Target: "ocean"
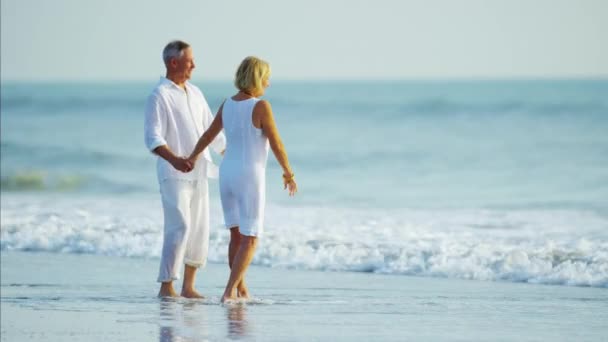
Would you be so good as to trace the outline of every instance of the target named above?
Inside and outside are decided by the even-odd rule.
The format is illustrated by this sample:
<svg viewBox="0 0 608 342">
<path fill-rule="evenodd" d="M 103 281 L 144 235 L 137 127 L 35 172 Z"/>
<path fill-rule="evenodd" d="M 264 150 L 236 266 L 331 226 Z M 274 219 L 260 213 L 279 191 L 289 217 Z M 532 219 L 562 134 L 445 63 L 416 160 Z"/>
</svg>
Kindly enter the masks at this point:
<svg viewBox="0 0 608 342">
<path fill-rule="evenodd" d="M 253 264 L 290 269 L 361 272 L 582 286 L 608 287 L 608 80 L 556 81 L 274 81 L 267 93 L 300 188 L 295 199 L 283 192 L 279 167 L 272 155 L 269 159 L 266 232 Z M 143 105 L 156 80 L 138 83 L 5 83 L 1 89 L 1 251 L 33 251 L 158 258 L 161 244 L 162 221 L 154 157 L 145 148 L 143 141 Z M 210 261 L 224 263 L 228 235 L 223 229 L 216 179 L 211 181 L 212 227 Z M 230 81 L 192 81 L 202 89 L 213 111 L 234 91 Z"/>
<path fill-rule="evenodd" d="M 272 154 L 268 164 L 266 226 L 250 271 L 250 288 L 256 300 L 249 309 L 249 321 L 257 319 L 258 330 L 248 336 L 255 340 L 401 340 L 407 338 L 426 340 L 520 340 L 597 340 L 608 335 L 605 325 L 608 281 L 608 80 L 508 80 L 500 81 L 273 81 L 267 93 L 300 190 L 293 199 L 282 189 L 281 172 Z M 0 249 L 2 257 L 2 336 L 14 340 L 105 340 L 149 340 L 150 335 L 168 342 L 166 324 L 176 329 L 168 336 L 238 339 L 229 328 L 240 321 L 230 313 L 215 312 L 225 279 L 228 233 L 223 227 L 217 180 L 211 180 L 210 278 L 202 275 L 199 282 L 209 298 L 177 321 L 163 318 L 168 310 L 187 310 L 187 304 L 167 309 L 154 300 L 156 271 L 162 240 L 162 214 L 154 157 L 145 149 L 143 135 L 143 106 L 156 81 L 142 82 L 70 83 L 3 83 L 1 87 L 1 137 Z M 213 112 L 235 90 L 229 81 L 193 80 L 204 92 Z M 24 325 L 20 318 L 45 317 L 60 317 L 57 324 Z M 536 326 L 531 334 L 515 333 L 529 322 Z M 125 325 L 147 327 L 122 336 Z M 85 320 L 80 328 L 69 327 L 75 315 Z M 551 315 L 558 308 L 569 308 L 570 315 Z M 339 330 L 325 324 L 338 318 Z M 216 332 L 217 318 L 228 326 Z M 437 324 L 449 330 L 429 333 Z M 192 334 L 191 325 L 208 327 Z M 495 321 L 479 326 L 485 316 Z M 388 332 L 398 322 L 404 329 Z M 287 330 L 276 331 L 277 321 Z M 459 327 L 454 336 L 448 327 Z M 507 313 L 494 315 L 506 307 Z"/>
</svg>

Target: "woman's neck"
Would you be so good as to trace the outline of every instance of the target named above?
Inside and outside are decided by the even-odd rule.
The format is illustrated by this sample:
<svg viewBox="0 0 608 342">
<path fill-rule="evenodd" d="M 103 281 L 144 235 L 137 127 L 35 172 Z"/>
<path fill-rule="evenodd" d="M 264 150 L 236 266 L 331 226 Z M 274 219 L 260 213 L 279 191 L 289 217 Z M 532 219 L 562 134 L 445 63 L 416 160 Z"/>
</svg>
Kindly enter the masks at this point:
<svg viewBox="0 0 608 342">
<path fill-rule="evenodd" d="M 245 96 L 253 97 L 257 97 L 252 93 L 247 91 L 241 90 L 240 93 L 241 93 Z"/>
<path fill-rule="evenodd" d="M 256 97 L 254 95 L 248 92 L 241 90 L 233 97 L 236 100 L 245 100 Z"/>
</svg>

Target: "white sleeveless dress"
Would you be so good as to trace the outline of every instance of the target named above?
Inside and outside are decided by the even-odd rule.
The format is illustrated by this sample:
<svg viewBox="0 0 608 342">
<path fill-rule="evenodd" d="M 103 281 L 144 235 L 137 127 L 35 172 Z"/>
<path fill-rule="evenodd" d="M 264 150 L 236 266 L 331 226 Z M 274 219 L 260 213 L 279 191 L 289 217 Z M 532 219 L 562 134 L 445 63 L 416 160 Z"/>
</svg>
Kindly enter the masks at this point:
<svg viewBox="0 0 608 342">
<path fill-rule="evenodd" d="M 223 127 L 226 138 L 226 150 L 220 168 L 219 176 L 221 200 L 226 228 L 232 228 L 238 226 L 241 234 L 249 236 L 260 236 L 263 231 L 263 226 L 265 203 L 265 174 L 268 156 L 269 143 L 267 137 L 263 135 L 262 130 L 253 126 L 252 116 L 254 107 L 260 99 L 256 98 L 240 101 L 236 101 L 229 98 L 223 103 L 222 118 Z"/>
</svg>

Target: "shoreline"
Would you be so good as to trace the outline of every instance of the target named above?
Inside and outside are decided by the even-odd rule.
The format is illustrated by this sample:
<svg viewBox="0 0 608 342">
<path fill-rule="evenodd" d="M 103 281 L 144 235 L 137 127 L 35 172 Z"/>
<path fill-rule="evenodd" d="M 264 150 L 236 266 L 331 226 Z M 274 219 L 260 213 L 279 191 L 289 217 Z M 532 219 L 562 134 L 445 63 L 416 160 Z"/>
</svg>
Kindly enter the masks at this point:
<svg viewBox="0 0 608 342">
<path fill-rule="evenodd" d="M 2 251 L 1 296 L 2 341 L 44 341 L 48 340 L 95 341 L 113 340 L 118 341 L 160 341 L 241 339 L 246 340 L 336 340 L 340 341 L 365 340 L 504 340 L 521 341 L 562 340 L 597 341 L 608 335 L 607 289 L 596 288 L 535 285 L 531 284 L 401 276 L 397 277 L 371 273 L 303 271 L 252 266 L 246 278 L 254 299 L 248 303 L 221 305 L 219 301 L 228 272 L 228 266 L 211 263 L 197 276 L 197 289 L 209 297 L 203 300 L 161 300 L 155 297 L 158 285 L 155 281 L 158 260 L 150 259 L 64 254 L 16 252 Z"/>
</svg>

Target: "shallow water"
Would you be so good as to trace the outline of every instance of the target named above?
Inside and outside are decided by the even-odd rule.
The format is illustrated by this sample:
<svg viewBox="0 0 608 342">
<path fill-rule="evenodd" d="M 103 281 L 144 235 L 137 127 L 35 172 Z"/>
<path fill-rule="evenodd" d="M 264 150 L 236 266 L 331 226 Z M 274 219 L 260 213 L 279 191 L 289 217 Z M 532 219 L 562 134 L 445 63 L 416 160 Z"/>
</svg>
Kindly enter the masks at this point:
<svg viewBox="0 0 608 342">
<path fill-rule="evenodd" d="M 255 299 L 252 303 L 221 305 L 219 299 L 228 271 L 225 265 L 211 264 L 199 275 L 197 288 L 209 298 L 202 300 L 160 300 L 154 297 L 157 285 L 153 280 L 158 261 L 153 259 L 110 257 L 87 255 L 10 252 L 1 252 L 2 270 L 1 297 L 2 341 L 40 341 L 59 340 L 82 341 L 188 341 L 237 339 L 241 340 L 298 341 L 323 340 L 353 341 L 374 340 L 421 340 L 425 341 L 464 340 L 535 341 L 557 340 L 598 341 L 608 336 L 608 294 L 605 289 L 455 280 L 358 273 L 302 271 L 252 267 L 248 274 L 249 286 Z"/>
</svg>

